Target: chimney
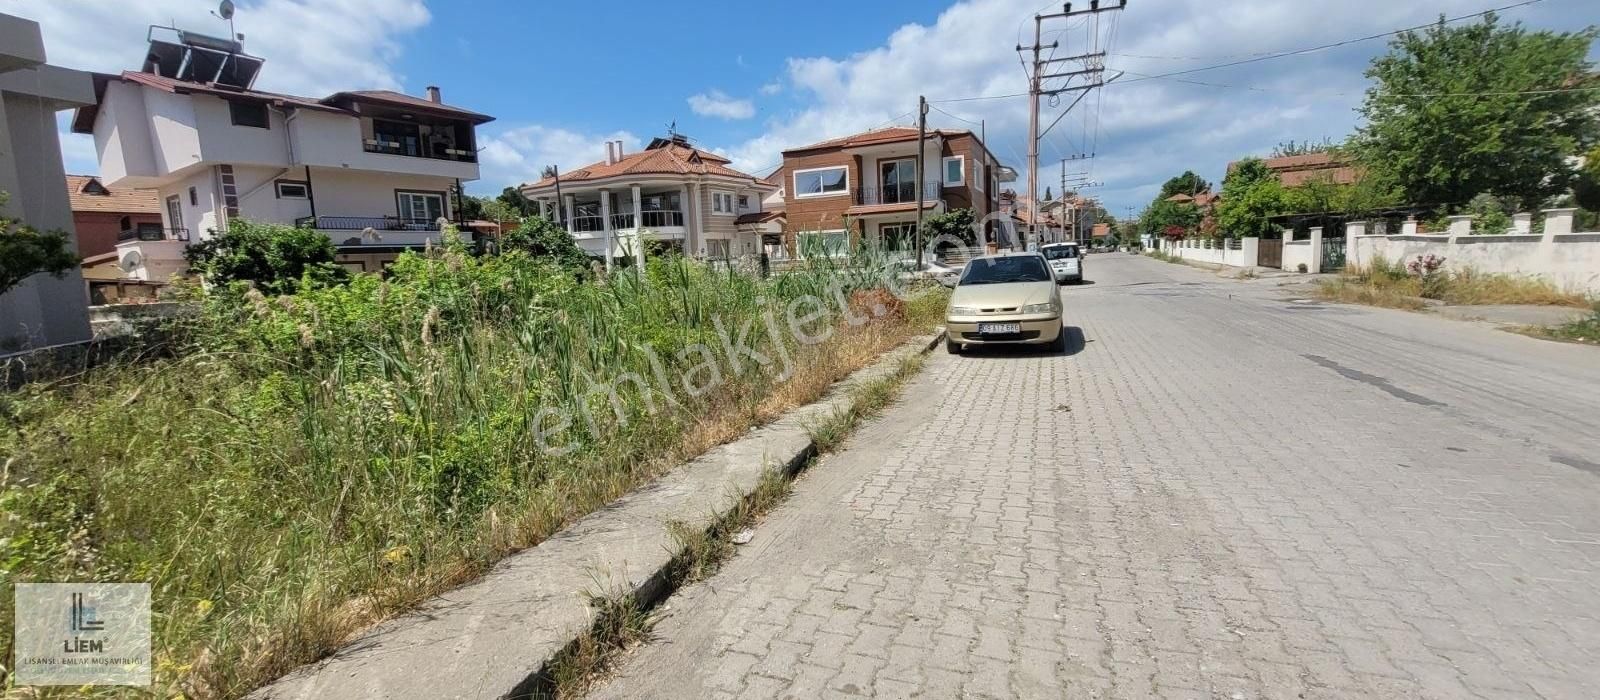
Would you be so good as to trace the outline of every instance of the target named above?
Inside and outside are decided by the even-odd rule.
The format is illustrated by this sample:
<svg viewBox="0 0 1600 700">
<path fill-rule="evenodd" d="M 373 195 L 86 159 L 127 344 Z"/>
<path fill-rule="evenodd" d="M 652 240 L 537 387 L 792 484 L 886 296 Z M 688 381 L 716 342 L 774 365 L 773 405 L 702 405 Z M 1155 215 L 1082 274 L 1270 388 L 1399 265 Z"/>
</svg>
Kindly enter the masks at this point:
<svg viewBox="0 0 1600 700">
<path fill-rule="evenodd" d="M 441 97 L 441 92 L 439 86 L 426 86 L 426 92 L 428 101 L 438 104 L 442 102 Z"/>
<path fill-rule="evenodd" d="M 614 142 L 610 141 L 606 141 L 606 164 L 609 165 L 616 163 L 617 159 L 614 148 Z"/>
<path fill-rule="evenodd" d="M 623 151 L 623 141 L 618 139 L 615 143 L 616 156 L 618 160 L 621 160 L 624 154 Z"/>
</svg>

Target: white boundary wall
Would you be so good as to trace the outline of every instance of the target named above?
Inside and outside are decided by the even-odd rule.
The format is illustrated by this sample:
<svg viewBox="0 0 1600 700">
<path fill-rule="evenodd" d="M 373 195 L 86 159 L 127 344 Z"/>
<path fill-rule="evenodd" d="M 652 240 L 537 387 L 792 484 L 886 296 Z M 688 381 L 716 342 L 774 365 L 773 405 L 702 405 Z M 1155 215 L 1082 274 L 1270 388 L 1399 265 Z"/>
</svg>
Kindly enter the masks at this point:
<svg viewBox="0 0 1600 700">
<path fill-rule="evenodd" d="M 1459 230 L 1442 234 L 1363 235 L 1365 224 L 1353 221 L 1347 234 L 1347 260 L 1353 266 L 1364 267 L 1380 256 L 1392 262 L 1406 262 L 1421 256 L 1433 255 L 1445 258 L 1445 269 L 1473 268 L 1481 272 L 1542 278 L 1565 290 L 1600 295 L 1600 232 L 1571 233 L 1572 209 L 1546 210 L 1544 234 L 1514 233 L 1502 235 L 1472 235 Z M 1294 269 L 1289 263 L 1289 247 L 1285 246 L 1285 269 Z"/>
<path fill-rule="evenodd" d="M 1205 248 L 1201 239 L 1188 239 L 1177 241 L 1161 240 L 1162 250 L 1167 253 L 1187 260 L 1238 267 L 1253 267 L 1257 262 L 1259 238 L 1241 238 L 1239 249 L 1228 249 L 1220 247 Z M 1215 243 L 1226 245 L 1220 240 Z"/>
</svg>

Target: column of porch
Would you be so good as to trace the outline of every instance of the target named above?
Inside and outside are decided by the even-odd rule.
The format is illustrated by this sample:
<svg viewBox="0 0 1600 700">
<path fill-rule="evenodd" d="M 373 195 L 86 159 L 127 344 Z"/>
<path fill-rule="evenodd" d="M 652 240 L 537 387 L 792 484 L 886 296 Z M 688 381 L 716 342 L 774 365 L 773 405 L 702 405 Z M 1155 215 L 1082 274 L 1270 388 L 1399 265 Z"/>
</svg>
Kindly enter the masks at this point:
<svg viewBox="0 0 1600 700">
<path fill-rule="evenodd" d="M 603 239 L 605 268 L 608 273 L 612 271 L 613 230 L 610 193 L 609 189 L 603 188 L 599 190 L 601 199 L 601 211 L 603 230 Z"/>
<path fill-rule="evenodd" d="M 643 274 L 645 264 L 644 237 L 644 228 L 642 224 L 642 197 L 639 185 L 632 185 L 631 189 L 634 203 L 635 221 L 634 236 L 634 255 L 639 274 Z"/>
</svg>

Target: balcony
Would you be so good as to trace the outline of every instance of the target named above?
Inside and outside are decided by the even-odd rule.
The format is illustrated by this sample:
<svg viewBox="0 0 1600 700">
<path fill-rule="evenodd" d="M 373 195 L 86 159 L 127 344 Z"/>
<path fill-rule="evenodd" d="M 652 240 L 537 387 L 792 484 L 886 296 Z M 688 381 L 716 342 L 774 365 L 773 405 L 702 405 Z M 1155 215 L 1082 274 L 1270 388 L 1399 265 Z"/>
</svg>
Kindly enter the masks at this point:
<svg viewBox="0 0 1600 700">
<path fill-rule="evenodd" d="M 476 151 L 463 149 L 437 144 L 430 150 L 417 143 L 370 139 L 365 139 L 363 146 L 365 152 L 472 163 L 477 163 Z"/>
<path fill-rule="evenodd" d="M 139 228 L 121 231 L 117 238 L 117 242 L 138 241 L 149 242 L 166 240 L 181 241 L 189 241 L 191 237 L 187 228 L 163 228 L 146 226 Z"/>
<path fill-rule="evenodd" d="M 405 219 L 395 216 L 362 217 L 342 216 L 319 216 L 296 218 L 295 226 L 301 228 L 310 228 L 328 231 L 360 231 L 370 228 L 376 231 L 438 231 L 439 227 L 435 220 Z"/>
<path fill-rule="evenodd" d="M 854 204 L 859 205 L 874 205 L 912 203 L 917 202 L 917 188 L 915 182 L 888 183 L 879 187 L 862 187 L 854 189 Z M 923 183 L 923 194 L 922 198 L 925 202 L 938 201 L 941 195 L 941 183 L 935 179 Z"/>
</svg>

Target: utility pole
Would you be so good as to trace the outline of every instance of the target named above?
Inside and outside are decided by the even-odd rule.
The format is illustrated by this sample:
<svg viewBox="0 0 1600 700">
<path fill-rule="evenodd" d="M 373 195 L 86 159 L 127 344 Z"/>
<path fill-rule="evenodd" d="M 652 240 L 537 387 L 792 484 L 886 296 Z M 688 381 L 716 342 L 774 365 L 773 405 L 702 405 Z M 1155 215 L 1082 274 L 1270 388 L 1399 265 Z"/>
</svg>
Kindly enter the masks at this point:
<svg viewBox="0 0 1600 700">
<path fill-rule="evenodd" d="M 917 193 L 916 206 L 916 226 L 914 230 L 914 242 L 917 258 L 917 269 L 921 270 L 923 263 L 923 249 L 924 187 L 926 120 L 928 106 L 925 96 L 919 95 L 918 120 L 918 142 L 916 164 L 916 181 L 915 185 Z"/>
<path fill-rule="evenodd" d="M 1063 19 L 1124 9 L 1127 0 L 1120 0 L 1115 7 L 1101 7 L 1100 0 L 1091 0 L 1089 9 L 1074 11 L 1070 2 L 1064 4 L 1062 13 L 1035 14 L 1035 35 L 1033 44 L 1029 47 L 1017 46 L 1018 51 L 1031 50 L 1032 58 L 1029 77 L 1028 194 L 1030 203 L 1027 248 L 1029 243 L 1037 244 L 1038 179 L 1039 107 L 1040 96 L 1070 92 L 1084 92 L 1103 85 L 1105 51 L 1101 51 L 1066 57 L 1041 60 L 1043 28 L 1044 21 Z M 1053 65 L 1072 61 L 1083 61 L 1083 70 L 1047 73 Z M 1065 78 L 1069 84 L 1060 88 L 1046 90 L 1043 85 L 1044 79 Z M 1088 82 L 1078 85 L 1070 85 L 1072 78 L 1083 77 Z M 1054 41 L 1047 47 L 1053 50 L 1059 47 L 1059 41 Z"/>
</svg>

